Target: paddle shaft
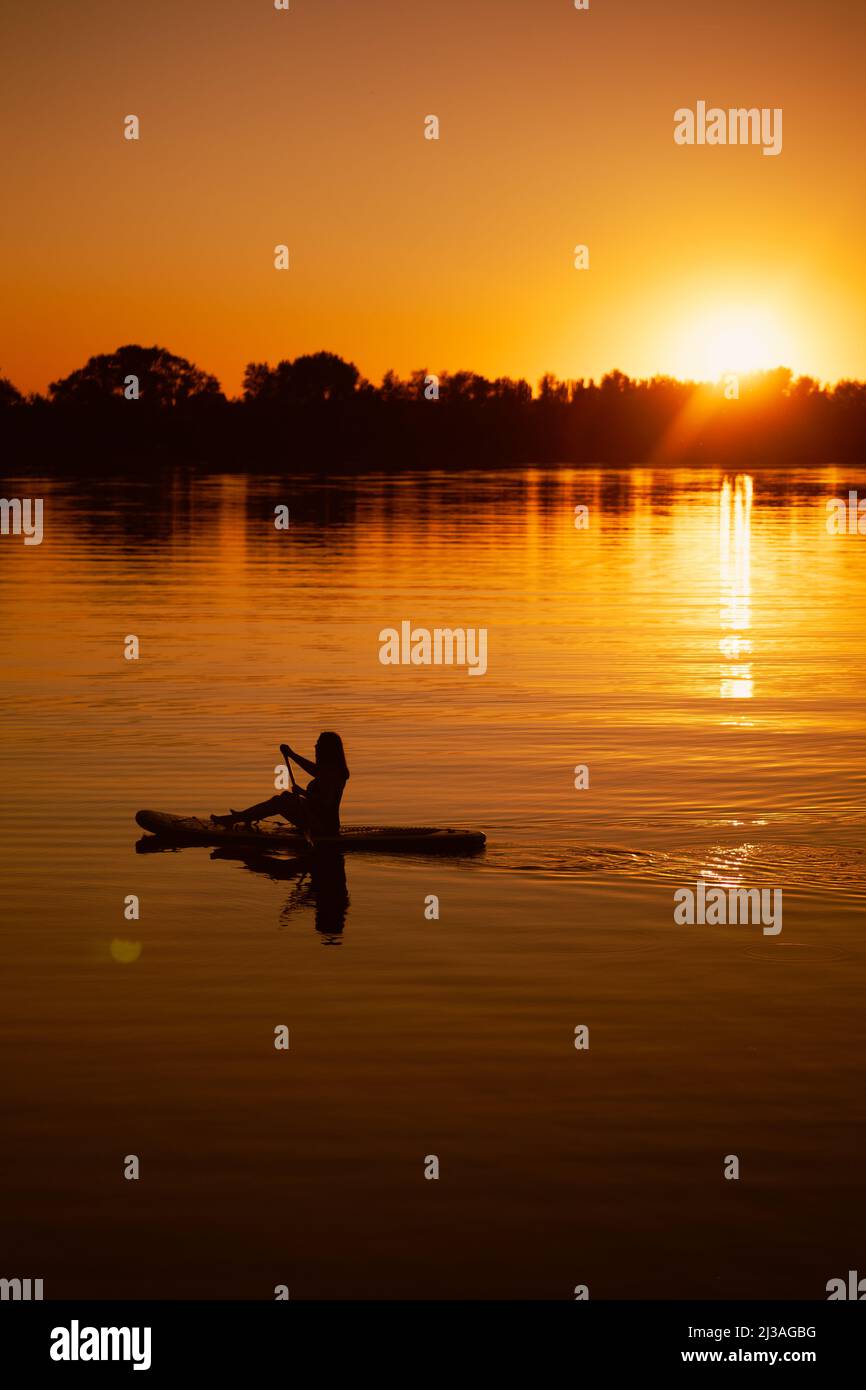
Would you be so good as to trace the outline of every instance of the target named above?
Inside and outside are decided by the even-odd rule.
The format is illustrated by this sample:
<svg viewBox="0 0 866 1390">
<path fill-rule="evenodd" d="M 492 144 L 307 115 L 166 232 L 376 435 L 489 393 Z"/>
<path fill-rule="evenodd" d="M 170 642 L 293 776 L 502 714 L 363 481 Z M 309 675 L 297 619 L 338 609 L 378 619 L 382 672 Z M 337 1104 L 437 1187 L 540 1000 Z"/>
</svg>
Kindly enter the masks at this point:
<svg viewBox="0 0 866 1390">
<path fill-rule="evenodd" d="M 297 791 L 298 787 L 293 772 L 289 755 L 284 753 L 284 756 L 292 787 L 293 790 Z"/>
</svg>

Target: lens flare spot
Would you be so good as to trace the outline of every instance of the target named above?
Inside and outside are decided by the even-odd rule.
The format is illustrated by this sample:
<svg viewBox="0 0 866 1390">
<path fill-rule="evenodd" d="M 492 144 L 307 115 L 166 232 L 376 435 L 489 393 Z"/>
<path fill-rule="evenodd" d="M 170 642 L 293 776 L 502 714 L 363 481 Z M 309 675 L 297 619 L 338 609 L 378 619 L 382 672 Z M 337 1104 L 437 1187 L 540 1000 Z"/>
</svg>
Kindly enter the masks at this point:
<svg viewBox="0 0 866 1390">
<path fill-rule="evenodd" d="M 143 948 L 141 942 L 132 941 L 115 938 L 110 942 L 110 953 L 115 962 L 126 964 L 135 962 L 140 958 Z"/>
</svg>

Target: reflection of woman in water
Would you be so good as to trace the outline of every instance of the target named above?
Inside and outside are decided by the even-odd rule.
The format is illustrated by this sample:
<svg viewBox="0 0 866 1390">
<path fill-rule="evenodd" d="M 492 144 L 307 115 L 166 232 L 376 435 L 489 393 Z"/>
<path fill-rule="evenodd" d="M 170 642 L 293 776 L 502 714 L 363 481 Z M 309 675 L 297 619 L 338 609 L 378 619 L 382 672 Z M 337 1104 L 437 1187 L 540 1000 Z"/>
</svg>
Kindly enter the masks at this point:
<svg viewBox="0 0 866 1390">
<path fill-rule="evenodd" d="M 287 920 L 290 915 L 303 909 L 314 909 L 315 930 L 327 939 L 325 944 L 336 944 L 344 929 L 350 904 L 344 856 L 335 846 L 328 845 L 313 849 L 311 853 L 286 859 L 235 846 L 215 848 L 211 857 L 215 859 L 240 860 L 251 872 L 265 875 L 275 882 L 293 881 L 295 886 L 282 910 L 281 917 Z"/>
<path fill-rule="evenodd" d="M 308 880 L 306 887 L 300 881 L 295 894 L 288 900 L 283 910 L 284 916 L 303 907 L 311 906 L 314 910 L 316 931 L 325 937 L 338 938 L 344 929 L 350 902 L 346 876 L 344 855 L 328 847 L 314 852 L 306 859 L 305 870 Z"/>
<path fill-rule="evenodd" d="M 292 779 L 292 792 L 283 792 L 243 810 L 230 809 L 229 814 L 210 817 L 214 823 L 230 828 L 239 822 L 249 826 L 266 816 L 279 815 L 310 836 L 338 837 L 340 830 L 339 807 L 349 772 L 340 735 L 327 731 L 320 734 L 315 746 L 315 762 L 311 762 L 284 744 L 280 746 Z M 303 789 L 295 783 L 290 759 L 312 776 L 313 780 Z"/>
</svg>

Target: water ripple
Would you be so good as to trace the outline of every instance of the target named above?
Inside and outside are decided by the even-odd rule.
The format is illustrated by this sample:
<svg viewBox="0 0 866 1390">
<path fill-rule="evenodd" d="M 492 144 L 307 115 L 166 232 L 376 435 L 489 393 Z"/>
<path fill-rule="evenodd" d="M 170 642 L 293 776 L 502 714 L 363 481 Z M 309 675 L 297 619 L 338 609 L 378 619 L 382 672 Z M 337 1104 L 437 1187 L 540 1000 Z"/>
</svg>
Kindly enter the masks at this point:
<svg viewBox="0 0 866 1390">
<path fill-rule="evenodd" d="M 500 862 L 513 871 L 558 879 L 590 876 L 602 881 L 621 878 L 683 885 L 701 879 L 724 886 L 776 886 L 788 891 L 816 895 L 830 894 L 866 905 L 866 850 L 854 847 L 819 846 L 770 841 L 737 843 L 641 850 L 610 846 L 557 846 L 528 857 L 521 855 L 512 859 L 503 848 Z M 488 862 L 496 864 L 496 851 L 488 853 Z"/>
</svg>

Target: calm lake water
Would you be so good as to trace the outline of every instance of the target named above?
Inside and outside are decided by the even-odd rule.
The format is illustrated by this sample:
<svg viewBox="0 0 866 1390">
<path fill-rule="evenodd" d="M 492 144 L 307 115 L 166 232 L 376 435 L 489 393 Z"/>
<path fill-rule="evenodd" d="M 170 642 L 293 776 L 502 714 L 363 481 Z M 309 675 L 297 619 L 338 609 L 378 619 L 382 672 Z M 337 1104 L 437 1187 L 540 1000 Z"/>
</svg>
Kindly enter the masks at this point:
<svg viewBox="0 0 866 1390">
<path fill-rule="evenodd" d="M 811 1298 L 864 1262 L 864 1138 L 866 537 L 827 535 L 826 501 L 866 482 L 845 470 L 658 471 L 641 470 L 311 479 L 173 474 L 147 481 L 5 481 L 3 495 L 45 498 L 44 544 L 0 538 L 0 599 L 4 616 L 2 898 L 4 1108 L 11 1130 L 1 1156 L 3 1277 L 44 1277 L 46 1297 L 270 1298 L 281 1283 L 297 1298 L 572 1298 L 579 1283 L 594 1297 Z M 346 855 L 345 875 L 303 881 L 289 856 L 246 863 L 202 848 L 136 853 L 138 807 L 204 814 L 271 795 L 281 740 L 308 754 L 323 727 L 343 734 L 352 773 L 343 806 L 344 822 L 470 826 L 489 836 L 483 855 L 454 861 Z M 766 936 L 759 925 L 676 925 L 673 892 L 698 880 L 783 889 L 783 931 Z M 380 665 L 379 630 L 401 624 L 488 629 L 488 672 Z M 124 920 L 126 895 L 140 896 L 140 921 Z M 140 660 L 123 660 L 126 634 L 140 638 Z M 123 1178 L 127 1154 L 140 1157 L 140 1181 Z M 739 1156 L 740 1181 L 724 1179 L 726 1155 Z M 277 505 L 291 508 L 288 533 L 272 524 Z M 290 1050 L 273 1048 L 278 1024 L 290 1028 Z M 439 1181 L 423 1177 L 428 1155 L 439 1157 Z M 439 921 L 424 917 L 429 894 L 439 896 Z M 574 1049 L 577 1026 L 589 1028 L 589 1050 Z M 576 765 L 588 766 L 589 788 L 575 789 Z M 579 504 L 589 506 L 589 529 L 574 528 Z"/>
</svg>

